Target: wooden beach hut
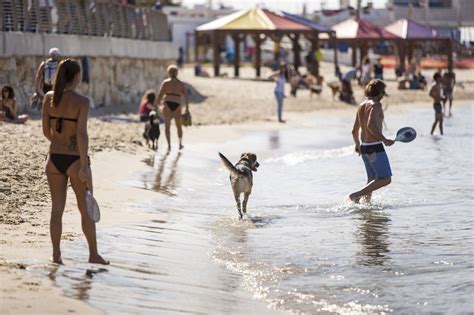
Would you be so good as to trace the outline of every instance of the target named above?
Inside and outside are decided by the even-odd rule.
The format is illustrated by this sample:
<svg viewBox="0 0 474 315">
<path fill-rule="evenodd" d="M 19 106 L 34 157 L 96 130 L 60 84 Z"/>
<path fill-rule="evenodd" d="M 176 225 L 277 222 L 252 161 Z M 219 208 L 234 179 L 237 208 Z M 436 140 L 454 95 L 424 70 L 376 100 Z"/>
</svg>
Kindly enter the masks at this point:
<svg viewBox="0 0 474 315">
<path fill-rule="evenodd" d="M 437 42 L 447 45 L 445 47 L 448 60 L 448 67 L 449 71 L 452 71 L 453 65 L 453 42 L 451 38 L 439 35 L 437 31 L 430 27 L 409 19 L 401 19 L 385 27 L 384 30 L 389 32 L 401 39 L 398 43 L 400 54 L 400 65 L 403 70 L 405 67 L 405 57 L 408 57 L 409 63 L 413 57 L 414 47 L 418 44 L 423 44 L 430 41 Z"/>
<path fill-rule="evenodd" d="M 219 45 L 227 35 L 232 37 L 235 47 L 234 74 L 237 78 L 239 75 L 240 57 L 240 45 L 247 36 L 251 36 L 255 44 L 255 62 L 256 76 L 260 78 L 261 68 L 261 43 L 268 38 L 275 42 L 276 50 L 276 54 L 278 54 L 278 48 L 283 36 L 288 36 L 292 42 L 292 49 L 294 56 L 294 64 L 297 69 L 301 64 L 299 39 L 304 38 L 310 41 L 311 45 L 310 55 L 314 57 L 314 53 L 319 49 L 319 35 L 324 33 L 332 38 L 333 32 L 330 28 L 318 24 L 310 20 L 282 11 L 276 11 L 257 7 L 252 9 L 244 9 L 197 27 L 195 30 L 196 45 L 195 50 L 195 59 L 199 61 L 198 51 L 198 47 L 203 40 L 207 37 L 212 42 L 213 50 L 213 61 L 214 75 L 219 77 L 220 71 L 220 60 Z M 312 58 L 313 68 L 313 74 L 319 75 L 319 66 L 316 58 Z M 337 55 L 335 61 L 337 64 Z"/>
<path fill-rule="evenodd" d="M 367 54 L 370 47 L 379 42 L 387 40 L 392 41 L 396 41 L 400 38 L 392 33 L 364 19 L 355 19 L 351 18 L 334 25 L 332 28 L 336 35 L 336 43 L 347 43 L 352 49 L 352 65 L 354 68 L 357 64 L 357 48 L 360 52 L 360 58 L 359 63 L 362 64 L 362 60 Z"/>
</svg>

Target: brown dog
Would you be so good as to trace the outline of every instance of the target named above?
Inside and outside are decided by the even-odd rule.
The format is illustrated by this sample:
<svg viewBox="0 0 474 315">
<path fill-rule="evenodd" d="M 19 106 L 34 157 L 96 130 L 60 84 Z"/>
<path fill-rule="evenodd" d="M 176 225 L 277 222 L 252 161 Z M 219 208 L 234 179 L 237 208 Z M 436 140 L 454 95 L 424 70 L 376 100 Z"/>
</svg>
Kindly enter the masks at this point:
<svg viewBox="0 0 474 315">
<path fill-rule="evenodd" d="M 340 93 L 341 89 L 341 83 L 338 81 L 334 82 L 331 82 L 326 85 L 331 89 L 332 94 L 332 98 L 334 101 L 335 96 Z"/>
<path fill-rule="evenodd" d="M 240 220 L 243 216 L 243 212 L 245 215 L 247 211 L 247 203 L 252 190 L 253 182 L 253 176 L 252 172 L 256 172 L 259 165 L 257 161 L 257 156 L 252 153 L 242 153 L 239 161 L 234 165 L 222 154 L 220 152 L 219 155 L 224 165 L 230 172 L 230 180 Z M 240 196 L 243 192 L 244 196 L 244 199 L 241 205 Z"/>
<path fill-rule="evenodd" d="M 309 75 L 305 78 L 305 82 L 308 87 L 309 87 L 310 91 L 310 96 L 311 98 L 313 94 L 317 94 L 318 96 L 321 94 L 323 87 L 324 77 L 320 76 Z"/>
</svg>

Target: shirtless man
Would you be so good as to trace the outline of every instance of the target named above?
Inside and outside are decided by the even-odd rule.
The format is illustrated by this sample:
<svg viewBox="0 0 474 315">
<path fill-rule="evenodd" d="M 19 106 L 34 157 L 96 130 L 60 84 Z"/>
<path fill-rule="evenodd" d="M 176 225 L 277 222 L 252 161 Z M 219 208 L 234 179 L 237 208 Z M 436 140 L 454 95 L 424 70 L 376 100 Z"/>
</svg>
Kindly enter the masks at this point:
<svg viewBox="0 0 474 315">
<path fill-rule="evenodd" d="M 445 116 L 446 114 L 446 104 L 448 100 L 449 102 L 449 116 L 453 115 L 452 114 L 451 111 L 453 99 L 453 91 L 456 81 L 454 72 L 450 71 L 443 73 L 442 83 L 444 98 L 443 102 L 444 112 Z"/>
<path fill-rule="evenodd" d="M 390 184 L 392 175 L 389 161 L 383 145 L 391 146 L 395 141 L 385 138 L 382 132 L 382 127 L 384 116 L 381 101 L 385 94 L 385 84 L 382 80 L 376 79 L 372 79 L 368 84 L 365 89 L 367 99 L 359 106 L 353 128 L 352 133 L 355 144 L 355 151 L 361 156 L 366 168 L 367 176 L 367 184 L 364 188 L 349 195 L 351 200 L 357 203 L 363 196 L 367 202 L 370 202 L 372 193 L 374 191 Z M 359 130 L 361 130 L 360 136 L 362 144 L 359 139 Z"/>
<path fill-rule="evenodd" d="M 53 89 L 53 82 L 59 63 L 61 60 L 61 54 L 58 48 L 51 48 L 49 52 L 49 59 L 42 62 L 37 71 L 35 78 L 35 92 L 43 98 L 45 94 Z"/>
<path fill-rule="evenodd" d="M 440 73 L 436 72 L 433 77 L 434 82 L 430 90 L 429 95 L 429 96 L 433 98 L 434 102 L 433 106 L 435 111 L 435 120 L 432 127 L 431 132 L 432 135 L 437 125 L 439 121 L 439 127 L 441 135 L 443 135 L 443 118 L 442 107 L 441 103 L 443 99 L 442 100 L 441 89 L 441 84 L 442 78 Z"/>
<path fill-rule="evenodd" d="M 168 145 L 168 151 L 171 151 L 170 136 L 170 129 L 171 119 L 174 118 L 176 124 L 179 141 L 179 149 L 183 149 L 182 140 L 183 132 L 181 118 L 182 113 L 181 98 L 183 97 L 185 101 L 185 112 L 189 113 L 189 100 L 186 87 L 182 81 L 177 78 L 178 72 L 178 68 L 172 64 L 167 70 L 169 77 L 162 82 L 155 104 L 155 109 L 160 105 L 162 100 L 164 101 L 163 111 L 162 111 L 165 124 L 165 133 Z"/>
</svg>

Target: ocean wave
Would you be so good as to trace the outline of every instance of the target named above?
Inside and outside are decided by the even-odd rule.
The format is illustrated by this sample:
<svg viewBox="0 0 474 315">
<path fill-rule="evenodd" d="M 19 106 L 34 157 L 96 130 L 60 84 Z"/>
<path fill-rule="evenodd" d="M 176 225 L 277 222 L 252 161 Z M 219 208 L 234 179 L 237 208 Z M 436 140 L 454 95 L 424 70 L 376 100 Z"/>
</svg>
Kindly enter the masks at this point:
<svg viewBox="0 0 474 315">
<path fill-rule="evenodd" d="M 310 150 L 287 154 L 283 156 L 274 158 L 270 158 L 264 161 L 270 163 L 279 163 L 281 162 L 289 166 L 293 166 L 301 164 L 307 161 L 329 158 L 338 158 L 342 157 L 349 156 L 354 152 L 353 145 L 339 148 L 332 149 L 316 150 Z"/>
</svg>

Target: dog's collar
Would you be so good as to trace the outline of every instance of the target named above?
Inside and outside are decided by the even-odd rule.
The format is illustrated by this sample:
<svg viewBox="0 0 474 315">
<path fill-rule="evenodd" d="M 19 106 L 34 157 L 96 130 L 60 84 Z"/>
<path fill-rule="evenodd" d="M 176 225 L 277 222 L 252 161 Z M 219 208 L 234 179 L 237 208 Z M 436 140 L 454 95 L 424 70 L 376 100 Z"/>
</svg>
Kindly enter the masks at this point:
<svg viewBox="0 0 474 315">
<path fill-rule="evenodd" d="M 252 161 L 248 158 L 242 158 L 238 161 L 240 162 L 241 161 L 245 161 L 249 163 L 249 167 L 251 167 L 252 163 Z"/>
<path fill-rule="evenodd" d="M 256 169 L 255 165 L 252 165 L 252 161 L 248 158 L 242 158 L 239 160 L 239 164 L 242 161 L 244 161 L 249 164 L 245 166 L 247 167 L 252 171 L 256 171 Z"/>
</svg>

